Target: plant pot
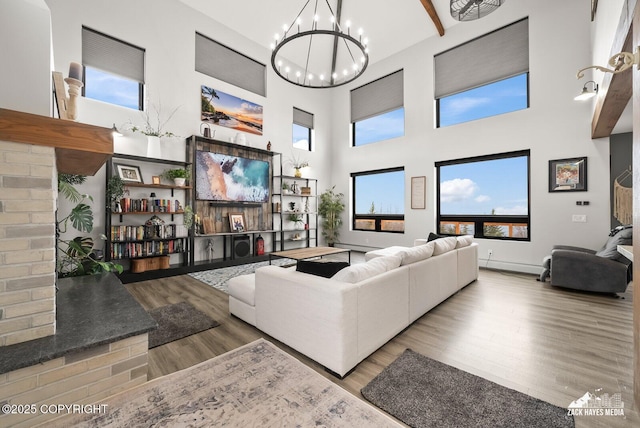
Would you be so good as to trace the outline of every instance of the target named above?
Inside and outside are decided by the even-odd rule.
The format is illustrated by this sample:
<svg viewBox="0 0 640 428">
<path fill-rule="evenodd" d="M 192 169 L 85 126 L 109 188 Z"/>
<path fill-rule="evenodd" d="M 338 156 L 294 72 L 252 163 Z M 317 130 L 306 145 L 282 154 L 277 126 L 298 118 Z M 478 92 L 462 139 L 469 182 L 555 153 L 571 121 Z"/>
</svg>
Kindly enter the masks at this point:
<svg viewBox="0 0 640 428">
<path fill-rule="evenodd" d="M 302 176 L 301 169 L 299 168 L 295 168 L 294 171 L 294 176 L 297 178 L 301 178 Z"/>
<path fill-rule="evenodd" d="M 185 178 L 174 178 L 174 184 L 177 186 L 185 186 L 186 180 Z"/>
<path fill-rule="evenodd" d="M 161 142 L 159 137 L 155 136 L 147 136 L 147 151 L 146 156 L 150 158 L 161 158 Z"/>
</svg>

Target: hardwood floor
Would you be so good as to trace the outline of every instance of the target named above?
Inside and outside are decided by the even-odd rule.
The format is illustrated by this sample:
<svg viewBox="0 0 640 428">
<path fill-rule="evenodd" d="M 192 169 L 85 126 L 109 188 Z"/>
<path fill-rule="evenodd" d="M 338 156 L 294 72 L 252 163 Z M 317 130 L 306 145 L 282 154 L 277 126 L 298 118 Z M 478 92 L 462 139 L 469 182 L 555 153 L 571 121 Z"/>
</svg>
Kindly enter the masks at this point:
<svg viewBox="0 0 640 428">
<path fill-rule="evenodd" d="M 228 295 L 186 275 L 130 284 L 125 286 L 146 309 L 186 300 L 219 322 L 219 327 L 152 349 L 149 353 L 149 380 L 188 367 L 260 338 L 264 337 L 356 396 L 361 396 L 358 391 L 407 348 L 466 371 L 564 408 L 588 391 L 597 395 L 622 393 L 625 416 L 576 416 L 576 427 L 623 427 L 640 426 L 640 419 L 633 402 L 633 373 L 632 284 L 624 295 L 625 299 L 559 289 L 537 282 L 534 276 L 481 270 L 479 279 L 432 310 L 358 365 L 350 375 L 340 380 L 325 372 L 321 366 L 228 313 Z"/>
</svg>

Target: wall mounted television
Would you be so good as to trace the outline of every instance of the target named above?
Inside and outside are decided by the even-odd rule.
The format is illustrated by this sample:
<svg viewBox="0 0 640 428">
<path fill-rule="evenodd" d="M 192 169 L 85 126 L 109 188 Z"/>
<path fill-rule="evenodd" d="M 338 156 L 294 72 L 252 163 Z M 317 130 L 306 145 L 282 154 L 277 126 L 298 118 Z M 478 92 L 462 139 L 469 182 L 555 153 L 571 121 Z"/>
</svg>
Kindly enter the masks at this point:
<svg viewBox="0 0 640 428">
<path fill-rule="evenodd" d="M 195 184 L 196 188 L 196 199 L 229 203 L 264 203 L 269 201 L 270 191 L 270 162 L 223 154 L 196 150 Z"/>
</svg>

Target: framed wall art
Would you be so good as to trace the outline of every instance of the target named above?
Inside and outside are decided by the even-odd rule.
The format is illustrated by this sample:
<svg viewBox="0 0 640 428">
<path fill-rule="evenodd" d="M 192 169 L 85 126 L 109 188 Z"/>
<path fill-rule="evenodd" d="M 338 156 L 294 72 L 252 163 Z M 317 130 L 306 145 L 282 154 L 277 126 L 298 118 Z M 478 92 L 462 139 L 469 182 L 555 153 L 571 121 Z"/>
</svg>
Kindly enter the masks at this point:
<svg viewBox="0 0 640 428">
<path fill-rule="evenodd" d="M 244 214 L 241 212 L 234 212 L 229 214 L 230 231 L 235 232 L 244 232 L 246 229 L 245 223 L 246 225 Z"/>
<path fill-rule="evenodd" d="M 587 157 L 580 157 L 576 158 L 572 158 L 552 160 L 549 161 L 549 192 L 580 191 L 587 191 Z"/>
<path fill-rule="evenodd" d="M 118 175 L 123 181 L 128 182 L 143 183 L 142 175 L 138 166 L 126 165 L 118 164 L 114 163 L 114 167 L 116 170 Z"/>
<path fill-rule="evenodd" d="M 411 177 L 411 209 L 426 209 L 426 176 L 419 176 L 417 177 Z"/>
<path fill-rule="evenodd" d="M 212 124 L 230 128 L 236 130 L 259 135 L 263 135 L 263 106 L 203 85 L 201 87 L 201 121 L 207 124 Z"/>
</svg>

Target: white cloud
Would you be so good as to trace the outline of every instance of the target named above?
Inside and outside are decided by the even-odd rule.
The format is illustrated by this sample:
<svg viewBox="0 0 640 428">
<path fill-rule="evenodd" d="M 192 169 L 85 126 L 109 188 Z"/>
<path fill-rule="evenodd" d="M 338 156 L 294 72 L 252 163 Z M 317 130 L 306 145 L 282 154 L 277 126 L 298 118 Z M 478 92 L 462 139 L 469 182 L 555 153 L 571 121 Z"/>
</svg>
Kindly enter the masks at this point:
<svg viewBox="0 0 640 428">
<path fill-rule="evenodd" d="M 491 103 L 491 99 L 484 97 L 463 97 L 450 101 L 448 104 L 448 113 L 452 115 L 460 115 L 465 113 L 480 106 L 485 105 Z"/>
<path fill-rule="evenodd" d="M 489 196 L 485 195 L 478 195 L 474 200 L 479 203 L 481 203 L 489 201 L 491 199 Z"/>
<path fill-rule="evenodd" d="M 441 200 L 444 202 L 455 202 L 465 200 L 471 198 L 478 188 L 476 183 L 469 179 L 462 179 L 456 178 L 456 179 L 445 181 L 441 183 L 440 190 Z"/>
<path fill-rule="evenodd" d="M 243 112 L 255 114 L 262 114 L 263 110 L 263 107 L 259 105 L 246 102 L 241 103 L 241 109 Z"/>
<path fill-rule="evenodd" d="M 527 206 L 517 205 L 518 206 L 508 207 L 510 208 L 503 207 L 499 207 L 495 208 L 495 214 L 498 215 L 527 215 L 528 211 L 528 210 Z"/>
</svg>

